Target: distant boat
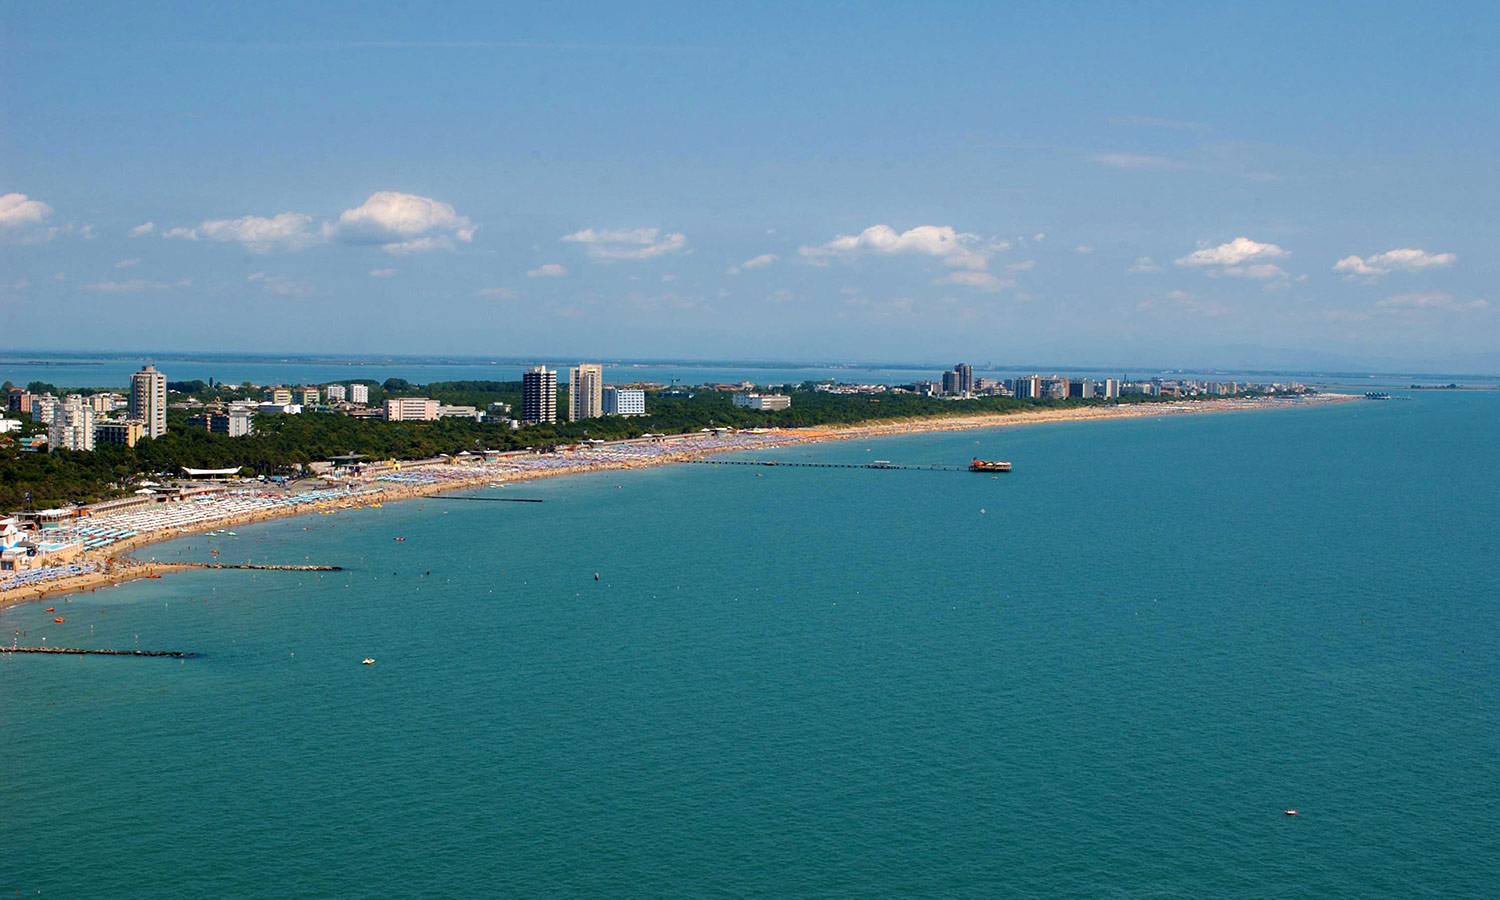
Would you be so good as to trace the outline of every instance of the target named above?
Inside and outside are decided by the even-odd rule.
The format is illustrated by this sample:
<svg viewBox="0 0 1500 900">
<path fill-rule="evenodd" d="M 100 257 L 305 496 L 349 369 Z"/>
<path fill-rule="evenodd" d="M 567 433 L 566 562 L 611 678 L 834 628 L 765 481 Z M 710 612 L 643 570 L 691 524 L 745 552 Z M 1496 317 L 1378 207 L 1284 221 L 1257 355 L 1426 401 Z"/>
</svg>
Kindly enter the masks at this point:
<svg viewBox="0 0 1500 900">
<path fill-rule="evenodd" d="M 374 665 L 374 659 L 368 657 L 363 659 L 362 664 L 365 665 Z"/>
<path fill-rule="evenodd" d="M 53 612 L 55 611 L 55 607 L 47 607 L 44 612 Z"/>
<path fill-rule="evenodd" d="M 1295 809 L 1285 809 L 1285 815 L 1290 816 L 1296 816 L 1300 813 Z"/>
<path fill-rule="evenodd" d="M 55 623 L 64 623 L 66 618 L 62 617 L 55 617 L 54 620 Z"/>
<path fill-rule="evenodd" d="M 405 538 L 400 536 L 393 538 L 397 542 L 404 542 Z"/>
</svg>

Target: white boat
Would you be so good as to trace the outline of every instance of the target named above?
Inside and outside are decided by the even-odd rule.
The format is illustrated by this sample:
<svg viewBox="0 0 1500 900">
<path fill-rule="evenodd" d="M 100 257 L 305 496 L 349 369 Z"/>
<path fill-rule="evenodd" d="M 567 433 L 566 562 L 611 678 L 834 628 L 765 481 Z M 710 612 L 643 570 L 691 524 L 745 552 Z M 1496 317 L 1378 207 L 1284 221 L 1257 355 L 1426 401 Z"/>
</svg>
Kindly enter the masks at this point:
<svg viewBox="0 0 1500 900">
<path fill-rule="evenodd" d="M 374 659 L 368 657 L 363 659 L 362 664 L 365 665 L 374 665 Z"/>
</svg>

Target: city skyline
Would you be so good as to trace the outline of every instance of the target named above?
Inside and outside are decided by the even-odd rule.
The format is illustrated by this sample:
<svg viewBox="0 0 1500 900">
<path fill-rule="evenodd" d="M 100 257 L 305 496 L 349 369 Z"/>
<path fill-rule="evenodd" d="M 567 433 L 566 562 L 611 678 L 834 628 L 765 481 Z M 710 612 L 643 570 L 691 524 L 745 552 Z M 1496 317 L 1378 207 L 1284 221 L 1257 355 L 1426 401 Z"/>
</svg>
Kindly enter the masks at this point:
<svg viewBox="0 0 1500 900">
<path fill-rule="evenodd" d="M 1500 303 L 1493 292 L 1494 120 L 1487 112 L 1496 11 L 1477 4 L 1364 17 L 1278 4 L 1246 11 L 1164 4 L 1134 11 L 1009 10 L 951 3 L 928 11 L 892 7 L 870 22 L 817 8 L 793 16 L 677 13 L 647 26 L 605 7 L 588 17 L 458 6 L 441 24 L 389 9 L 320 8 L 286 36 L 275 8 L 222 22 L 191 5 L 154 7 L 115 17 L 84 10 L 6 10 L 5 134 L 0 139 L 0 325 L 8 348 L 501 354 L 555 358 L 1002 359 L 1117 365 L 1417 367 L 1435 371 L 1500 372 Z M 207 327 L 290 319 L 327 328 Z"/>
</svg>

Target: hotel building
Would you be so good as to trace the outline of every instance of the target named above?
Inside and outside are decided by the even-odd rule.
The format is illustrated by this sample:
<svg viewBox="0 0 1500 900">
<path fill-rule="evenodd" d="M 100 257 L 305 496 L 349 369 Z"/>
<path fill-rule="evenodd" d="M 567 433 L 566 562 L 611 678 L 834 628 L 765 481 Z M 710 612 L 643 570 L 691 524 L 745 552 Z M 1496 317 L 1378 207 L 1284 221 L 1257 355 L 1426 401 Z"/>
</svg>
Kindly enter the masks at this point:
<svg viewBox="0 0 1500 900">
<path fill-rule="evenodd" d="M 387 421 L 433 421 L 439 418 L 439 410 L 440 404 L 437 400 L 425 398 L 395 398 L 384 401 L 384 416 Z"/>
<path fill-rule="evenodd" d="M 526 424 L 556 423 L 556 371 L 547 369 L 544 365 L 527 368 L 523 374 L 522 422 Z"/>
<path fill-rule="evenodd" d="M 609 387 L 605 387 L 602 392 L 603 414 L 607 416 L 640 416 L 646 414 L 644 390 L 640 389 Z"/>
<path fill-rule="evenodd" d="M 129 401 L 129 418 L 144 422 L 147 437 L 158 438 L 167 432 L 166 416 L 166 376 L 150 365 L 131 375 Z"/>
<path fill-rule="evenodd" d="M 581 364 L 570 370 L 569 391 L 569 421 L 576 421 L 589 418 L 596 418 L 604 415 L 602 400 L 602 366 L 595 364 Z"/>
</svg>

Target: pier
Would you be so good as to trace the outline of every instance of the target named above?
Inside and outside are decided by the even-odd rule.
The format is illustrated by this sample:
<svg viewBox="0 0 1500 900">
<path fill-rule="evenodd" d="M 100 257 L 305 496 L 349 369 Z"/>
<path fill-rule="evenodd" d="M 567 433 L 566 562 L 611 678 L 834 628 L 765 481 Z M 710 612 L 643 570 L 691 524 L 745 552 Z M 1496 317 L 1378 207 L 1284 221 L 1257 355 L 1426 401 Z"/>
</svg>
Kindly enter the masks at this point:
<svg viewBox="0 0 1500 900">
<path fill-rule="evenodd" d="M 885 462 L 877 462 L 860 464 L 846 463 L 829 463 L 787 462 L 772 460 L 744 460 L 697 459 L 683 461 L 692 464 L 776 467 L 799 467 L 833 469 L 866 469 L 922 471 L 967 471 L 966 467 L 951 466 L 938 464 L 922 465 L 896 464 Z"/>
<path fill-rule="evenodd" d="M 535 498 L 505 497 L 462 495 L 447 494 L 449 495 L 433 495 L 424 499 L 429 500 L 453 500 L 468 501 L 503 502 L 542 503 L 543 499 Z"/>
<path fill-rule="evenodd" d="M 343 571 L 343 566 L 315 565 L 289 565 L 255 564 L 211 563 L 189 563 L 184 565 L 195 568 L 216 569 L 230 569 L 276 571 L 320 572 L 335 571 Z"/>
<path fill-rule="evenodd" d="M 173 658 L 180 659 L 193 658 L 197 655 L 193 652 L 177 651 L 128 650 L 49 647 L 24 647 L 0 645 L 0 653 L 21 654 L 51 654 L 85 656 L 90 655 L 162 658 Z"/>
</svg>

